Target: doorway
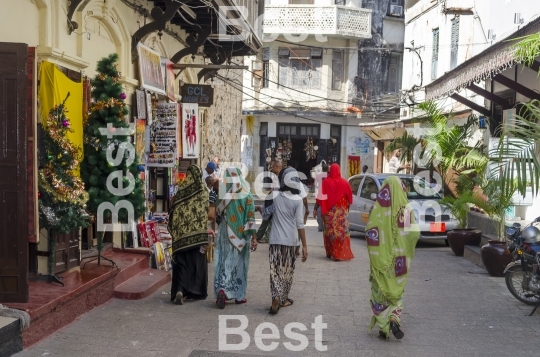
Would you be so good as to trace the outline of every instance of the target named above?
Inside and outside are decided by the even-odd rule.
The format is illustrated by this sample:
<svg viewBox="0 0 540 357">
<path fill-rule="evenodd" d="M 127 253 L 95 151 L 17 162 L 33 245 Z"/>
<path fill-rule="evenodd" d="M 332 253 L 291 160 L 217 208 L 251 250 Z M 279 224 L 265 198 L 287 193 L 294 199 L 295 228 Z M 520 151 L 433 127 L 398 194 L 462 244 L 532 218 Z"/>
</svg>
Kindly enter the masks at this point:
<svg viewBox="0 0 540 357">
<path fill-rule="evenodd" d="M 302 172 L 307 179 L 303 180 L 305 185 L 310 186 L 313 182 L 311 175 L 311 171 L 317 164 L 317 159 L 318 157 L 316 153 L 314 157 L 310 157 L 308 160 L 305 149 L 305 145 L 307 140 L 303 139 L 291 139 L 292 143 L 292 148 L 291 159 L 287 161 L 287 166 L 291 166 L 295 168 L 299 173 Z M 319 139 L 313 139 L 312 137 L 313 145 L 317 147 Z"/>
<path fill-rule="evenodd" d="M 0 144 L 2 148 L 0 156 L 0 263 L 0 302 L 28 302 L 28 288 L 27 275 L 29 263 L 28 254 L 29 238 L 28 213 L 28 190 L 26 173 L 28 168 L 27 145 L 28 140 L 27 133 L 27 97 L 28 93 L 27 74 L 28 45 L 19 43 L 0 43 Z"/>
</svg>

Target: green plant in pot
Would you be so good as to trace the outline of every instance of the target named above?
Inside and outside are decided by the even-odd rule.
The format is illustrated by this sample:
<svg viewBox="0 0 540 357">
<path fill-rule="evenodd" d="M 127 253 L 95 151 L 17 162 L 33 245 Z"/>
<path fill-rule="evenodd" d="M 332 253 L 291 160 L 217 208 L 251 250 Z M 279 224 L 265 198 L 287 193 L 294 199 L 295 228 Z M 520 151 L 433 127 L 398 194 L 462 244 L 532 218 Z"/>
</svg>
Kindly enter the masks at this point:
<svg viewBox="0 0 540 357">
<path fill-rule="evenodd" d="M 504 180 L 500 177 L 490 177 L 486 182 L 482 189 L 487 198 L 485 207 L 482 207 L 490 217 L 496 227 L 498 234 L 499 240 L 491 240 L 481 248 L 481 253 L 482 261 L 488 272 L 491 276 L 500 277 L 504 276 L 504 269 L 513 259 L 512 254 L 508 251 L 505 239 L 505 233 L 506 211 L 512 204 L 512 198 L 517 189 L 517 184 L 514 180 L 508 190 L 503 190 L 501 186 Z"/>
<path fill-rule="evenodd" d="M 441 204 L 449 209 L 458 222 L 458 228 L 447 232 L 447 239 L 450 247 L 456 256 L 463 256 L 465 245 L 473 245 L 478 246 L 481 241 L 482 233 L 480 230 L 472 228 L 468 228 L 468 214 L 470 210 L 470 205 L 475 199 L 473 192 L 468 192 L 470 193 L 463 194 L 456 198 L 452 196 L 445 196 L 441 202 Z"/>
<path fill-rule="evenodd" d="M 540 141 L 540 101 L 534 100 L 522 107 L 520 114 L 508 120 L 503 127 L 499 128 L 500 138 L 497 147 L 490 152 L 491 158 L 486 183 L 483 188 L 484 193 L 488 198 L 487 202 L 489 209 L 485 211 L 490 215 L 496 226 L 499 239 L 490 241 L 481 250 L 482 260 L 486 269 L 493 276 L 503 276 L 504 269 L 513 259 L 511 253 L 507 250 L 505 233 L 506 213 L 507 209 L 514 204 L 512 199 L 515 193 L 525 196 L 528 190 L 532 191 L 533 197 L 537 194 L 540 184 L 540 163 L 537 155 L 536 143 Z"/>
</svg>

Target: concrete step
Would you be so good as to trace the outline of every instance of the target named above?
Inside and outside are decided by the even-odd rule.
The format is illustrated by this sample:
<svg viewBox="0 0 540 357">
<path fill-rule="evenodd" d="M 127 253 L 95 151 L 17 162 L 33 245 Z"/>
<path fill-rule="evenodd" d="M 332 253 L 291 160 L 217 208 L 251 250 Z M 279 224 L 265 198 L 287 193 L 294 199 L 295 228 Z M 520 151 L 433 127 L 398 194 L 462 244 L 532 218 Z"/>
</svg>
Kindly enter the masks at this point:
<svg viewBox="0 0 540 357">
<path fill-rule="evenodd" d="M 479 246 L 469 245 L 465 245 L 464 250 L 464 254 L 463 258 L 484 269 L 485 269 L 485 267 L 482 261 L 481 254 L 481 247 Z"/>
<path fill-rule="evenodd" d="M 20 329 L 20 323 L 18 319 L 7 317 L 0 316 L 0 356 L 4 357 L 8 357 L 13 355 L 23 350 L 23 346 L 22 337 Z"/>
<path fill-rule="evenodd" d="M 148 268 L 114 288 L 114 296 L 116 298 L 130 300 L 136 300 L 143 299 L 151 295 L 161 287 L 171 281 L 171 273 L 155 269 Z"/>
</svg>

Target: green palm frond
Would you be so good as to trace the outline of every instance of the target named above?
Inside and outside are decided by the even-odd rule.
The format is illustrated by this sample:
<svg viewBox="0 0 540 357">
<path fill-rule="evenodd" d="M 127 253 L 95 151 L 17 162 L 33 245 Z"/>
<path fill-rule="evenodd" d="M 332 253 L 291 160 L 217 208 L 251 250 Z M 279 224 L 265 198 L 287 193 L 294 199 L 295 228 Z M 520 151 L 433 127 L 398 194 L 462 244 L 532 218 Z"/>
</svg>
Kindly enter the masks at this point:
<svg viewBox="0 0 540 357">
<path fill-rule="evenodd" d="M 501 176 L 501 189 L 504 195 L 513 190 L 514 186 L 521 195 L 525 195 L 526 189 L 528 182 L 532 186 L 533 196 L 538 192 L 540 185 L 540 163 L 538 159 L 538 148 L 537 143 L 540 142 L 540 101 L 534 100 L 524 105 L 523 113 L 527 113 L 527 116 L 516 115 L 513 119 L 508 121 L 501 129 L 500 134 L 500 139 L 496 149 L 492 150 L 490 154 L 494 158 L 490 174 L 495 177 Z"/>
<path fill-rule="evenodd" d="M 520 60 L 525 65 L 529 67 L 533 64 L 536 58 L 540 56 L 540 33 L 535 33 L 530 35 L 516 39 L 514 40 L 520 40 L 515 46 L 515 54 L 516 58 Z"/>
<path fill-rule="evenodd" d="M 401 161 L 412 161 L 412 159 L 415 147 L 419 144 L 421 144 L 421 140 L 420 140 L 409 134 L 406 130 L 401 137 L 394 139 L 385 149 L 386 153 L 392 152 L 400 148 L 402 152 Z"/>
</svg>

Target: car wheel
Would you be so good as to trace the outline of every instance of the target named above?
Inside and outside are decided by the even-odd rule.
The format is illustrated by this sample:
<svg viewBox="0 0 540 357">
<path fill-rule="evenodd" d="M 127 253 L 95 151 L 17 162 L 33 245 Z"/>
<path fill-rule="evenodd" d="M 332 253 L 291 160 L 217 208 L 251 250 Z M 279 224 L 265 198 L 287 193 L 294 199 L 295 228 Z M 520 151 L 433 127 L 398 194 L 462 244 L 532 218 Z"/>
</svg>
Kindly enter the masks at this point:
<svg viewBox="0 0 540 357">
<path fill-rule="evenodd" d="M 445 239 L 445 245 L 448 246 L 449 246 L 449 244 L 448 239 Z"/>
</svg>

